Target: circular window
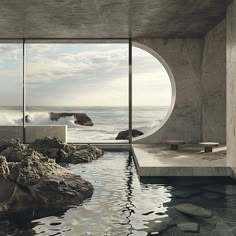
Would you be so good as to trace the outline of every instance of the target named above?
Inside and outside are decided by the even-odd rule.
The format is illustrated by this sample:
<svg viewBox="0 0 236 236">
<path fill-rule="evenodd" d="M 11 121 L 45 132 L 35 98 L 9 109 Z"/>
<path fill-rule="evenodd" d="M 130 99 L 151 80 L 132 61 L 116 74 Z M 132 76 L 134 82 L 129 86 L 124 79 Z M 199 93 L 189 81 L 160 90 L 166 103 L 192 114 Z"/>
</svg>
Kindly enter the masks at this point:
<svg viewBox="0 0 236 236">
<path fill-rule="evenodd" d="M 169 117 L 172 111 L 174 105 L 175 99 L 175 85 L 173 76 L 167 64 L 157 53 L 150 49 L 142 45 L 135 43 L 132 49 L 133 60 L 133 64 L 132 68 L 133 72 L 132 93 L 132 123 L 133 129 L 140 131 L 143 135 L 140 137 L 133 139 L 135 140 L 140 139 L 151 134 L 155 132 L 162 127 Z"/>
</svg>

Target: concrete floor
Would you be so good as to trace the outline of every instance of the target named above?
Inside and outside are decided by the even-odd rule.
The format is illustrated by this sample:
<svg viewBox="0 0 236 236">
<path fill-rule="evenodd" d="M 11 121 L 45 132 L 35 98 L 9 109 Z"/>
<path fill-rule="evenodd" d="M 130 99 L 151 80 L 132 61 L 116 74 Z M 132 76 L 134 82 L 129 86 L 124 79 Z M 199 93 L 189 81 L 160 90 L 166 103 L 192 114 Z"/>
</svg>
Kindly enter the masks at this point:
<svg viewBox="0 0 236 236">
<path fill-rule="evenodd" d="M 168 146 L 152 145 L 148 145 L 135 144 L 133 147 L 133 152 L 139 176 L 141 177 L 156 176 L 231 176 L 232 172 L 231 168 L 226 166 L 226 148 L 222 146 L 214 149 L 212 153 L 204 153 L 203 148 L 196 145 L 185 145 L 181 146 L 180 150 L 176 151 L 171 151 Z"/>
</svg>

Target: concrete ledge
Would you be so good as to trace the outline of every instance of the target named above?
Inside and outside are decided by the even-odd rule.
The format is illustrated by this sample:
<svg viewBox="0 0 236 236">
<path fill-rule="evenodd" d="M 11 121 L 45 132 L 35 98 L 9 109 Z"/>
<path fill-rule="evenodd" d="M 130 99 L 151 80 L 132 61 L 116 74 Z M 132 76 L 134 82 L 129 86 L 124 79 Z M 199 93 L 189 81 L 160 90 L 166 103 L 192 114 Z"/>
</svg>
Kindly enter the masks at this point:
<svg viewBox="0 0 236 236">
<path fill-rule="evenodd" d="M 45 126 L 39 125 L 41 126 L 26 126 L 25 129 L 25 142 L 28 143 L 32 143 L 35 139 L 42 138 L 46 137 L 47 136 L 60 138 L 63 142 L 67 142 L 67 126 L 63 125 L 51 126 Z"/>
<path fill-rule="evenodd" d="M 204 153 L 197 153 L 186 151 L 180 151 L 180 152 L 165 150 L 157 146 L 133 145 L 132 150 L 138 174 L 141 177 L 169 177 L 192 176 L 209 176 L 232 177 L 233 172 L 231 167 L 226 166 L 226 154 L 219 153 L 215 152 L 208 155 Z"/>
</svg>

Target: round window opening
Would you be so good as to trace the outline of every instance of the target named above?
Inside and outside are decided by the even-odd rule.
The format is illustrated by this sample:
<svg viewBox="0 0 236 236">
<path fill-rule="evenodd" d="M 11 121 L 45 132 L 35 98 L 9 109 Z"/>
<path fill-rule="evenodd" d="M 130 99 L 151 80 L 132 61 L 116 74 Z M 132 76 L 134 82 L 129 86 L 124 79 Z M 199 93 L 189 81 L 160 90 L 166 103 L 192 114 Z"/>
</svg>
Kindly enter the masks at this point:
<svg viewBox="0 0 236 236">
<path fill-rule="evenodd" d="M 169 67 L 165 61 L 155 52 L 149 48 L 145 46 L 135 43 L 132 49 L 132 55 L 133 60 L 132 65 L 133 74 L 132 78 L 132 122 L 133 130 L 139 130 L 138 135 L 140 135 L 133 140 L 141 139 L 155 132 L 161 128 L 169 118 L 174 106 L 175 100 L 175 87 L 174 78 L 172 73 Z"/>
</svg>

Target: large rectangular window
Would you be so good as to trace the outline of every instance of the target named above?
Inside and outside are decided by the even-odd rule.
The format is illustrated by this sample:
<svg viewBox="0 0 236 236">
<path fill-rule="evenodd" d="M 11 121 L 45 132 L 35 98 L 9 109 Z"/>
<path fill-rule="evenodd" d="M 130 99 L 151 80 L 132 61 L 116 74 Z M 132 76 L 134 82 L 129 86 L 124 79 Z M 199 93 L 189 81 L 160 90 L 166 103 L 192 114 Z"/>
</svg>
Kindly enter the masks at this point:
<svg viewBox="0 0 236 236">
<path fill-rule="evenodd" d="M 103 142 L 122 142 L 128 140 L 116 140 L 118 133 L 122 131 L 128 130 L 128 43 L 123 41 L 118 43 L 95 43 L 91 42 L 87 43 L 45 43 L 30 42 L 25 44 L 26 59 L 25 63 L 26 73 L 26 125 L 68 125 L 68 130 L 67 138 L 68 142 L 82 143 Z"/>
<path fill-rule="evenodd" d="M 23 122 L 23 68 L 23 43 L 17 41 L 7 42 L 3 41 L 5 42 L 0 42 L 0 138 L 8 139 L 13 138 L 18 138 L 23 139 L 23 130 L 22 126 Z"/>
</svg>

